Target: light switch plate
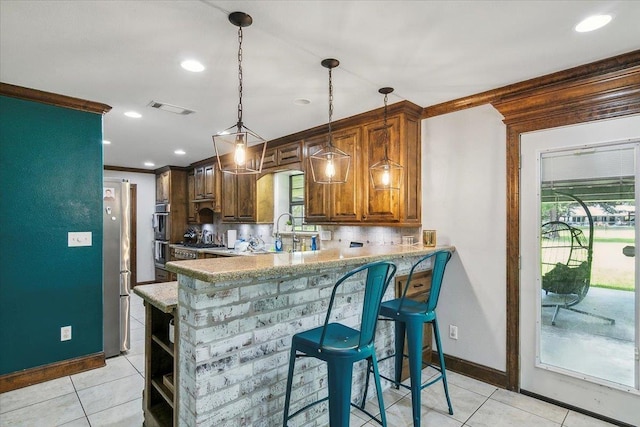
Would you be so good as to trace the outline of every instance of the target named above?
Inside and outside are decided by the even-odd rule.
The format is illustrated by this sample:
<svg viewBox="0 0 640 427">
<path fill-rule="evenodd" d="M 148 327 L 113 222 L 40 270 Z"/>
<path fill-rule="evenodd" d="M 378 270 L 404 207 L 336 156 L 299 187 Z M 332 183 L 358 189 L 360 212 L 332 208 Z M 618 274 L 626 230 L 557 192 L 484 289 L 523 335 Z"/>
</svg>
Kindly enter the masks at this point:
<svg viewBox="0 0 640 427">
<path fill-rule="evenodd" d="M 92 246 L 92 232 L 68 232 L 68 247 Z"/>
<path fill-rule="evenodd" d="M 331 231 L 320 231 L 320 240 L 322 241 L 326 241 L 331 240 Z"/>
</svg>

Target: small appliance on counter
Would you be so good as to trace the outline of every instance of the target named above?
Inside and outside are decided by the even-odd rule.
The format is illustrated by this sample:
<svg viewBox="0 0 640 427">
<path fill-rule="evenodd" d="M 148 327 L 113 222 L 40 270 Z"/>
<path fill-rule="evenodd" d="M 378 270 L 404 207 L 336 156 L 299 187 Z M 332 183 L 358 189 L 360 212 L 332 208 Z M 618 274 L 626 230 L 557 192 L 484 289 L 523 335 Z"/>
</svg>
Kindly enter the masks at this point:
<svg viewBox="0 0 640 427">
<path fill-rule="evenodd" d="M 235 243 L 237 239 L 237 230 L 228 230 L 227 233 L 227 246 L 230 250 L 235 248 Z"/>
<path fill-rule="evenodd" d="M 188 244 L 194 244 L 198 242 L 198 231 L 190 226 L 185 232 L 183 236 L 183 243 Z"/>
</svg>

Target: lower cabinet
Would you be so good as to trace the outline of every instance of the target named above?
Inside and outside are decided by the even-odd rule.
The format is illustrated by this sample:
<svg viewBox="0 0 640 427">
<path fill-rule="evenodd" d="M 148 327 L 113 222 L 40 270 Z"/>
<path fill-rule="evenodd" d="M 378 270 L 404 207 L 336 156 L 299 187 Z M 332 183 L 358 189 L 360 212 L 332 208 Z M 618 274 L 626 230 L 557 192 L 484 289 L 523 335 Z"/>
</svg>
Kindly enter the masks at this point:
<svg viewBox="0 0 640 427">
<path fill-rule="evenodd" d="M 414 273 L 406 297 L 410 299 L 425 301 L 428 297 L 430 291 L 431 285 L 432 269 Z M 432 344 L 432 333 L 431 324 L 427 323 L 424 325 L 423 340 L 423 362 L 428 364 L 431 360 Z M 408 276 L 397 276 L 395 282 L 395 292 L 396 298 L 400 298 L 407 282 Z M 402 373 L 402 380 L 409 378 L 409 365 L 408 360 L 406 357 L 403 362 Z M 408 347 L 405 338 L 405 343 L 404 354 L 408 354 Z"/>
<path fill-rule="evenodd" d="M 143 393 L 144 426 L 149 427 L 177 425 L 176 396 L 177 380 L 176 376 L 177 366 L 175 354 L 177 351 L 174 345 L 169 339 L 169 323 L 174 318 L 175 308 L 168 312 L 164 312 L 145 301 L 146 316 L 145 321 L 145 387 Z M 175 328 L 175 337 L 179 336 L 176 321 Z"/>
<path fill-rule="evenodd" d="M 176 277 L 175 273 L 169 272 L 169 271 L 162 268 L 156 267 L 155 268 L 155 282 L 166 282 L 173 281 L 177 280 Z"/>
</svg>

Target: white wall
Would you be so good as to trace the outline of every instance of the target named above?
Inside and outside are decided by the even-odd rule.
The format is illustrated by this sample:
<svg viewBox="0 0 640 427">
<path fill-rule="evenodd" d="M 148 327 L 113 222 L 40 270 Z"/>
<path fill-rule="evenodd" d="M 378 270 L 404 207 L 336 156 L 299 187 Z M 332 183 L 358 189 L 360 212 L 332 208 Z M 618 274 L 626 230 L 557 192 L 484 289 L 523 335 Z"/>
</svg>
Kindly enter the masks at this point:
<svg viewBox="0 0 640 427">
<path fill-rule="evenodd" d="M 130 183 L 137 185 L 137 249 L 136 253 L 137 259 L 137 283 L 143 282 L 154 281 L 155 277 L 152 248 L 153 242 L 152 216 L 155 208 L 155 174 L 125 172 L 105 170 L 104 177 L 110 177 L 122 179 L 128 179 Z"/>
<path fill-rule="evenodd" d="M 502 371 L 506 371 L 506 127 L 502 122 L 502 117 L 491 105 L 487 105 L 423 120 L 422 125 L 422 229 L 436 229 L 438 243 L 450 243 L 456 247 L 456 252 L 448 265 L 438 306 L 438 319 L 445 353 L 457 357 Z M 459 340 L 449 339 L 449 325 L 458 325 Z"/>
</svg>

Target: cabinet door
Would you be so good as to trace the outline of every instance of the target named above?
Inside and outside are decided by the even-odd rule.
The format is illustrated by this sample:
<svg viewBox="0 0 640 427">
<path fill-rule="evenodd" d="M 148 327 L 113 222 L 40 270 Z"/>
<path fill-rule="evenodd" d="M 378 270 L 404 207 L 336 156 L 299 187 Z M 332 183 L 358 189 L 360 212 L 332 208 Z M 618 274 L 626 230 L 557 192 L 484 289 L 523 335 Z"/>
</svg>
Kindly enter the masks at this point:
<svg viewBox="0 0 640 427">
<path fill-rule="evenodd" d="M 221 190 L 222 195 L 221 208 L 221 212 L 222 220 L 226 222 L 233 222 L 237 221 L 237 206 L 236 175 L 225 173 L 221 173 L 221 183 L 222 181 Z M 222 167 L 225 167 L 224 162 Z"/>
<path fill-rule="evenodd" d="M 375 190 L 372 183 L 369 172 L 369 167 L 384 158 L 385 136 L 384 120 L 381 120 L 364 126 L 363 145 L 363 166 L 362 171 L 363 191 L 363 205 L 362 220 L 366 222 L 400 222 L 400 197 L 405 188 L 406 176 L 403 168 L 403 179 L 399 190 Z M 399 118 L 395 117 L 388 120 L 388 155 L 390 159 L 402 165 Z"/>
<path fill-rule="evenodd" d="M 162 175 L 160 175 L 162 174 L 156 175 L 156 203 L 163 203 Z"/>
<path fill-rule="evenodd" d="M 170 181 L 170 171 L 166 171 L 156 176 L 156 203 L 169 203 Z"/>
<path fill-rule="evenodd" d="M 196 205 L 193 201 L 195 198 L 195 178 L 194 174 L 189 174 L 187 178 L 187 187 L 188 191 L 187 198 L 187 221 L 190 223 L 197 223 L 197 214 Z"/>
<path fill-rule="evenodd" d="M 323 184 L 315 184 L 308 157 L 322 148 L 326 142 L 326 136 L 321 136 L 305 141 L 306 158 L 304 163 L 305 173 L 305 222 L 313 223 L 329 221 L 330 216 L 328 203 L 329 199 L 329 185 Z"/>
<path fill-rule="evenodd" d="M 237 220 L 241 222 L 256 222 L 256 175 L 254 174 L 236 175 L 237 183 L 236 193 L 237 195 Z M 249 162 L 255 162 L 252 158 Z M 255 164 L 250 166 L 255 168 Z"/>
<path fill-rule="evenodd" d="M 412 280 L 407 291 L 406 298 L 422 301 L 427 300 L 431 285 L 432 270 L 425 270 L 427 271 L 418 272 L 413 275 Z M 431 359 L 431 353 L 432 333 L 431 324 L 425 323 L 423 327 L 423 363 L 430 363 Z M 395 281 L 396 289 L 396 298 L 401 298 L 408 276 L 397 276 Z M 408 359 L 404 358 L 401 379 L 406 380 L 409 376 L 409 370 Z M 404 354 L 408 354 L 407 344 L 405 339 Z"/>
<path fill-rule="evenodd" d="M 194 169 L 194 172 L 195 199 L 200 199 L 204 198 L 204 167 L 198 167 Z"/>
<path fill-rule="evenodd" d="M 288 144 L 277 149 L 277 157 L 278 165 L 284 165 L 302 161 L 302 147 L 299 141 L 292 144 Z M 266 156 L 265 161 L 266 163 Z"/>
<path fill-rule="evenodd" d="M 361 137 L 361 129 L 358 127 L 342 130 L 333 134 L 333 145 L 351 156 L 349 171 L 347 178 L 347 182 L 342 184 L 331 184 L 330 211 L 330 220 L 333 222 L 349 222 L 360 221 L 362 212 L 360 200 L 361 188 L 361 167 L 359 163 L 359 148 Z"/>
<path fill-rule="evenodd" d="M 401 144 L 406 148 L 403 156 L 405 159 L 404 163 L 407 183 L 405 188 L 401 189 L 400 210 L 401 218 L 404 223 L 414 223 L 419 224 L 421 221 L 421 156 L 420 133 L 420 118 L 408 117 L 402 121 L 402 126 L 400 131 L 401 139 Z"/>
<path fill-rule="evenodd" d="M 204 166 L 203 171 L 203 183 L 204 183 L 203 187 L 204 198 L 209 199 L 213 199 L 215 196 L 215 166 L 216 165 L 213 164 Z"/>
<path fill-rule="evenodd" d="M 276 168 L 278 165 L 278 161 L 277 157 L 278 149 L 274 148 L 267 148 L 264 158 L 263 163 L 263 171 L 265 171 L 265 169 Z M 260 151 L 257 155 L 258 158 L 260 154 L 261 156 L 261 152 Z"/>
<path fill-rule="evenodd" d="M 214 192 L 213 211 L 217 213 L 221 213 L 222 199 L 222 174 L 219 169 L 217 163 L 214 166 L 214 176 L 215 174 L 214 183 Z"/>
</svg>

